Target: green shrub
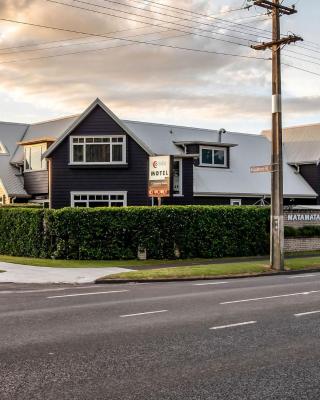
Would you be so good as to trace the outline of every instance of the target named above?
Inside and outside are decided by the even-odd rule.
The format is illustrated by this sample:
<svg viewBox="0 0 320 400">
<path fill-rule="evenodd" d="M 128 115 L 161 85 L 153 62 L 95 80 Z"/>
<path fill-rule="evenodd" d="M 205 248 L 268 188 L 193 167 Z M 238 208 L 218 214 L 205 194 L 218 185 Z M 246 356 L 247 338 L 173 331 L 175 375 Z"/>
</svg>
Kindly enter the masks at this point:
<svg viewBox="0 0 320 400">
<path fill-rule="evenodd" d="M 21 256 L 40 257 L 45 255 L 45 238 L 43 228 L 43 220 L 44 212 L 41 210 L 30 208 L 10 208 L 2 207 L 0 210 L 0 254 L 3 254 L 15 256 Z"/>
<path fill-rule="evenodd" d="M 320 226 L 315 225 L 315 226 L 292 227 L 285 227 L 285 237 L 320 237 Z"/>
<path fill-rule="evenodd" d="M 59 210 L 38 210 L 4 209 L 0 210 L 0 226 L 10 231 L 9 235 L 0 236 L 0 253 L 14 255 L 35 256 L 39 255 L 65 259 L 129 259 L 136 258 L 139 247 L 146 248 L 148 258 L 165 259 L 175 257 L 177 248 L 181 258 L 206 257 L 250 256 L 267 254 L 269 247 L 269 209 L 258 207 L 202 206 L 165 206 L 161 207 L 92 208 L 67 208 Z M 20 245 L 15 243 L 17 237 Z"/>
</svg>

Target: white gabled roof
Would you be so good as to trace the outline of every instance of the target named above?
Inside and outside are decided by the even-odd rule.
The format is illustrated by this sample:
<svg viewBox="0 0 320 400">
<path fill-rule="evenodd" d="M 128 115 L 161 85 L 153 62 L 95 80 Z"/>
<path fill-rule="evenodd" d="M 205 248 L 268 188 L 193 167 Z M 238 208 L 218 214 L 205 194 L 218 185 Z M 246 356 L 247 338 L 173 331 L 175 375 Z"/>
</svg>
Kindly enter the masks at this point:
<svg viewBox="0 0 320 400">
<path fill-rule="evenodd" d="M 21 163 L 23 159 L 22 146 L 16 146 L 19 141 L 29 142 L 40 137 L 48 137 L 57 139 L 44 156 L 49 156 L 52 152 L 94 108 L 98 105 L 130 136 L 150 155 L 167 155 L 180 156 L 184 155 L 183 147 L 174 143 L 198 142 L 199 143 L 219 143 L 219 135 L 217 130 L 202 129 L 189 127 L 133 121 L 121 121 L 97 98 L 83 114 L 30 125 L 20 124 L 0 123 L 0 140 L 8 150 L 9 155 L 0 155 L 0 177 L 8 193 L 26 195 L 23 186 L 22 177 L 16 175 L 18 171 L 13 165 Z M 222 136 L 222 141 L 230 147 L 231 169 L 222 169 L 202 167 L 194 167 L 194 191 L 196 195 L 210 196 L 228 195 L 233 196 L 270 196 L 270 174 L 250 174 L 250 166 L 270 164 L 270 142 L 263 136 L 228 132 Z M 293 160 L 293 151 L 286 145 L 297 144 L 299 135 L 291 133 L 288 137 L 297 138 L 285 144 L 284 159 L 284 193 L 286 197 L 316 198 L 317 194 L 300 175 L 295 173 L 294 169 L 287 164 Z M 319 126 L 315 126 L 312 138 L 320 144 L 316 131 Z M 310 135 L 306 133 L 303 140 L 307 141 Z M 297 146 L 305 146 L 305 142 L 299 142 Z"/>
<path fill-rule="evenodd" d="M 269 196 L 271 192 L 271 178 L 270 173 L 250 173 L 250 166 L 266 165 L 270 164 L 270 156 L 271 152 L 270 143 L 264 136 L 231 133 L 230 138 L 232 142 L 239 145 L 230 149 L 230 169 L 224 169 L 204 167 L 194 167 L 194 189 L 195 195 L 222 195 L 239 196 L 243 195 L 260 197 L 265 195 Z M 309 197 L 313 198 L 318 197 L 316 193 L 302 177 L 301 175 L 295 173 L 294 169 L 287 164 L 286 155 L 284 153 L 284 197 Z"/>
<path fill-rule="evenodd" d="M 18 176 L 19 170 L 10 164 L 10 160 L 13 154 L 17 147 L 17 142 L 21 140 L 28 126 L 29 125 L 23 124 L 19 124 L 3 122 L 0 122 L 0 141 L 6 149 L 6 153 L 0 155 L 0 181 L 6 192 L 10 197 L 17 196 L 27 196 L 23 186 L 23 180 L 21 176 Z"/>
<path fill-rule="evenodd" d="M 298 164 L 319 163 L 320 159 L 320 124 L 311 124 L 285 128 L 283 130 L 283 140 L 285 147 L 287 155 L 287 159 L 288 163 L 293 164 Z M 270 140 L 271 136 L 271 131 L 263 131 L 262 134 Z"/>
</svg>

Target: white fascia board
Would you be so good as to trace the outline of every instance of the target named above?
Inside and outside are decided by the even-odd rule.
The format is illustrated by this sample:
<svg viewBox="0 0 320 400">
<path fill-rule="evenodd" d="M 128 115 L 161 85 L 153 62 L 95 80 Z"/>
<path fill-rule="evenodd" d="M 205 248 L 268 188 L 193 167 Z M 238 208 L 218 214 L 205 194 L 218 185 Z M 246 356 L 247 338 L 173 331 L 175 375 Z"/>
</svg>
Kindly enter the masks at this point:
<svg viewBox="0 0 320 400">
<path fill-rule="evenodd" d="M 128 135 L 147 152 L 148 155 L 153 155 L 153 152 L 122 122 L 98 97 L 75 121 L 74 121 L 74 122 L 59 138 L 59 139 L 55 141 L 43 155 L 43 158 L 48 158 L 53 151 L 58 147 L 65 138 L 69 136 L 72 132 L 90 113 L 97 105 L 101 107 Z"/>
<path fill-rule="evenodd" d="M 269 197 L 272 195 L 269 193 L 249 194 L 247 193 L 194 193 L 194 197 L 245 197 L 249 198 L 264 197 Z M 314 199 L 318 197 L 317 195 L 311 195 L 291 194 L 286 194 L 282 197 L 287 198 L 303 198 Z"/>
</svg>

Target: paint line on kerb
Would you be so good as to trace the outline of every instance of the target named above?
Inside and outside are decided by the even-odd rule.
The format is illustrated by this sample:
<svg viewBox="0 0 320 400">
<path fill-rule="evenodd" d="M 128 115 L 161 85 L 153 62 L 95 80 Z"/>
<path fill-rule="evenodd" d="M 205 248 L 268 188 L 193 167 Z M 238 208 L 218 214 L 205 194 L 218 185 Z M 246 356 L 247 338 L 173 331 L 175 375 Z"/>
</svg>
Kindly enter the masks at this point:
<svg viewBox="0 0 320 400">
<path fill-rule="evenodd" d="M 195 286 L 202 286 L 213 285 L 217 285 L 226 284 L 230 282 L 222 282 L 218 281 L 220 282 L 215 282 L 199 283 L 192 284 Z"/>
<path fill-rule="evenodd" d="M 219 305 L 231 304 L 248 302 L 266 300 L 280 298 L 290 297 L 295 296 L 309 295 L 315 293 L 319 293 L 320 291 L 320 290 L 316 291 L 310 291 L 306 292 L 294 293 L 280 295 L 270 296 L 255 298 L 239 300 L 223 302 Z"/>
<path fill-rule="evenodd" d="M 252 325 L 257 323 L 257 321 L 248 321 L 246 322 L 245 322 L 233 324 L 218 326 L 210 328 L 210 330 L 216 330 L 230 328 L 237 327 L 241 326 Z"/>
<path fill-rule="evenodd" d="M 302 313 L 294 314 L 295 317 L 307 316 L 310 315 L 319 314 L 320 312 L 320 310 L 316 310 L 318 311 L 314 311 L 306 312 Z"/>
<path fill-rule="evenodd" d="M 287 278 L 292 279 L 305 278 L 314 277 L 317 275 L 315 274 L 309 274 L 305 275 L 301 275 L 291 276 Z"/>
<path fill-rule="evenodd" d="M 68 295 L 52 296 L 46 298 L 48 299 L 64 298 L 71 297 L 88 296 L 105 294 L 120 293 L 127 292 L 130 290 L 120 290 L 116 291 L 112 291 L 98 292 L 84 293 L 70 294 Z"/>
<path fill-rule="evenodd" d="M 97 285 L 93 285 L 95 286 L 89 286 L 79 287 L 73 286 L 75 287 L 55 288 L 39 289 L 19 290 L 8 290 L 0 291 L 0 295 L 3 294 L 17 294 L 22 293 L 20 294 L 36 293 L 55 292 L 60 292 L 70 290 L 80 290 L 94 288 L 98 288 Z"/>
<path fill-rule="evenodd" d="M 120 316 L 120 318 L 125 318 L 129 317 L 140 316 L 154 314 L 163 313 L 169 311 L 167 310 L 160 310 L 158 311 L 154 311 L 139 313 L 123 315 Z"/>
</svg>

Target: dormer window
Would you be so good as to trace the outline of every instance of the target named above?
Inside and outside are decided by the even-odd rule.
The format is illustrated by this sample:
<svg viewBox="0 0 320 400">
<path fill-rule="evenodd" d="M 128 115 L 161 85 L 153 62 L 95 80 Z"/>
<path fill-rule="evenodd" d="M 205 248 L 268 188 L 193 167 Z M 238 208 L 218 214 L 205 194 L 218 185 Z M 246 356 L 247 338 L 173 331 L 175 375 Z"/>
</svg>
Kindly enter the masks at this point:
<svg viewBox="0 0 320 400">
<path fill-rule="evenodd" d="M 126 164 L 126 139 L 124 135 L 118 136 L 114 136 L 82 137 L 70 137 L 70 160 L 71 164 Z"/>
<path fill-rule="evenodd" d="M 8 153 L 8 152 L 4 145 L 0 142 L 0 155 L 7 155 Z"/>
<path fill-rule="evenodd" d="M 24 148 L 24 170 L 25 172 L 29 172 L 45 170 L 47 169 L 47 164 L 46 160 L 42 158 L 43 155 L 47 149 L 47 143 L 39 143 L 41 144 L 27 145 Z"/>
<path fill-rule="evenodd" d="M 200 166 L 206 166 L 222 168 L 227 168 L 228 166 L 228 153 L 227 148 L 223 147 L 200 146 Z"/>
</svg>

